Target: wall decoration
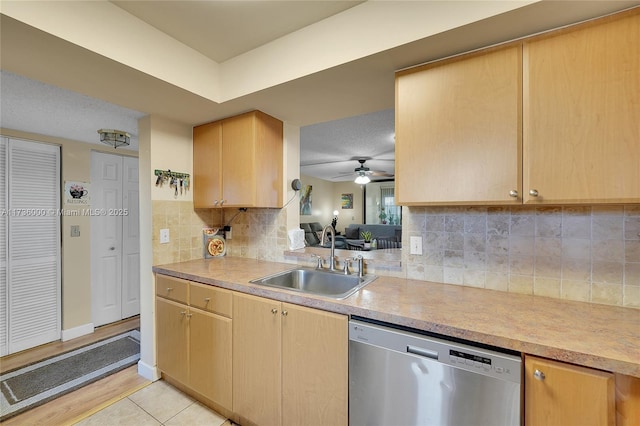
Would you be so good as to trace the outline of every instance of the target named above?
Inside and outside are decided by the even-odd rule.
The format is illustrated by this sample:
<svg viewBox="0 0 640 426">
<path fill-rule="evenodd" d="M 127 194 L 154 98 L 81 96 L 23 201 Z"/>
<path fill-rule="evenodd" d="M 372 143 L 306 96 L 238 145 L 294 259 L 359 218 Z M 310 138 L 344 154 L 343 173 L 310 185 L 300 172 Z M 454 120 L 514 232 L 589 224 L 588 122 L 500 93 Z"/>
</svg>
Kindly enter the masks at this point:
<svg viewBox="0 0 640 426">
<path fill-rule="evenodd" d="M 170 170 L 160 170 L 156 169 L 153 174 L 157 177 L 155 182 L 156 186 L 161 187 L 167 182 L 169 182 L 169 186 L 174 192 L 174 197 L 176 197 L 180 194 L 186 193 L 190 186 L 190 175 L 186 173 L 174 172 Z"/>
<path fill-rule="evenodd" d="M 90 184 L 86 182 L 65 181 L 64 192 L 64 200 L 65 204 L 76 204 L 85 205 L 89 204 L 90 198 L 89 194 L 89 190 Z"/>
<path fill-rule="evenodd" d="M 312 185 L 305 185 L 301 193 L 300 198 L 300 215 L 312 215 Z"/>
<path fill-rule="evenodd" d="M 343 193 L 341 197 L 341 203 L 342 209 L 353 209 L 353 193 Z"/>
</svg>

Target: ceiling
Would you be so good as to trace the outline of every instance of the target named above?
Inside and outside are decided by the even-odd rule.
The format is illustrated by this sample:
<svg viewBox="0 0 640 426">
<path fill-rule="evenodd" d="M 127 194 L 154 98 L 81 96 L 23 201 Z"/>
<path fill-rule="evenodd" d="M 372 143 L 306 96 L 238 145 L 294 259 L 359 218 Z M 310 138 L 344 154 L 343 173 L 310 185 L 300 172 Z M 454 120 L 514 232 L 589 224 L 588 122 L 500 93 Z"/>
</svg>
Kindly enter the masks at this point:
<svg viewBox="0 0 640 426">
<path fill-rule="evenodd" d="M 65 26 L 43 31 L 48 22 L 33 26 L 19 20 L 22 7 L 65 7 L 66 2 L 30 2 L 16 6 L 17 2 L 2 0 L 0 4 L 1 22 L 0 126 L 7 128 L 96 143 L 98 128 L 114 128 L 132 133 L 132 149 L 137 147 L 137 118 L 154 113 L 192 126 L 253 109 L 260 109 L 284 121 L 301 127 L 301 173 L 333 181 L 352 179 L 338 176 L 350 173 L 358 164 L 355 158 L 372 158 L 365 164 L 372 169 L 393 173 L 393 118 L 395 70 L 520 37 L 637 5 L 639 1 L 525 1 L 517 2 L 465 1 L 380 2 L 338 1 L 152 1 L 71 2 L 80 17 L 84 7 L 101 8 L 135 24 L 140 33 L 150 28 L 164 36 L 168 53 L 175 40 L 187 57 L 200 57 L 225 69 L 233 69 L 221 86 L 222 94 L 246 68 L 272 79 L 260 87 L 215 99 L 208 95 L 194 93 L 188 83 L 179 84 L 185 70 L 177 77 L 146 73 L 136 60 L 154 60 L 153 52 L 133 60 L 110 59 L 117 56 L 117 34 L 112 35 L 114 46 L 82 46 L 51 34 Z M 411 29 L 408 24 L 395 29 L 393 18 L 369 24 L 366 20 L 373 7 L 388 7 L 391 12 L 412 7 L 420 2 L 427 12 L 416 25 L 434 28 L 428 36 L 409 35 L 392 45 L 384 41 Z M 344 26 L 357 27 L 359 21 L 368 32 L 360 40 L 358 32 L 339 40 L 332 40 L 332 34 L 343 34 Z M 324 28 L 324 36 L 310 48 L 295 43 L 319 28 Z M 327 60 L 323 65 L 286 75 L 291 60 L 302 66 Z M 354 51 L 375 37 L 382 48 L 366 53 Z M 298 52 L 295 58 L 272 54 L 282 44 L 285 52 Z M 335 55 L 346 51 L 344 58 L 330 64 L 325 56 Z M 481 20 L 471 16 L 481 16 L 484 8 L 493 10 Z M 110 47 L 116 47 L 116 53 L 100 54 Z M 247 62 L 261 54 L 268 57 L 259 61 Z M 170 65 L 176 65 L 171 57 L 160 57 Z M 131 29 L 113 25 L 124 33 Z"/>
</svg>

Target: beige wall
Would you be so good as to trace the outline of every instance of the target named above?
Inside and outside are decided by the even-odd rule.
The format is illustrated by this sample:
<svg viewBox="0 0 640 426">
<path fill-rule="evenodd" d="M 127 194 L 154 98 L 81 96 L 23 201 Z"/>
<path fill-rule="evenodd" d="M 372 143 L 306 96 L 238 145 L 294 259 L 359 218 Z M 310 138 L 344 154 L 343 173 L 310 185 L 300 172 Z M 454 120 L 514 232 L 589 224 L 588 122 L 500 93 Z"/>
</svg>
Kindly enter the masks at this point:
<svg viewBox="0 0 640 426">
<path fill-rule="evenodd" d="M 336 227 L 338 231 L 343 232 L 345 228 L 354 223 L 363 223 L 363 212 L 362 208 L 363 202 L 363 193 L 362 186 L 351 181 L 339 182 L 333 183 L 333 189 L 332 200 L 336 205 L 335 209 L 339 212 L 337 225 Z M 353 194 L 353 209 L 343 209 L 341 205 L 342 195 L 343 193 L 347 194 L 349 193 Z"/>
<path fill-rule="evenodd" d="M 145 172 L 151 189 L 152 235 L 153 264 L 163 264 L 202 258 L 202 228 L 219 225 L 222 213 L 212 210 L 194 210 L 191 187 L 176 194 L 169 181 L 165 181 L 160 185 L 156 185 L 155 169 L 189 174 L 192 178 L 193 171 L 192 127 L 155 116 L 150 116 L 145 124 L 148 128 L 151 144 L 149 169 Z M 170 243 L 159 244 L 160 229 L 169 229 Z"/>
<path fill-rule="evenodd" d="M 300 215 L 300 222 L 318 222 L 324 225 L 330 224 L 333 217 L 333 211 L 338 210 L 338 215 L 337 230 L 343 232 L 348 225 L 354 223 L 362 223 L 362 199 L 363 195 L 361 186 L 351 182 L 332 182 L 304 175 L 300 176 L 303 185 L 313 185 L 312 198 L 312 215 Z M 353 193 L 353 209 L 342 209 L 341 204 L 341 197 L 343 193 Z"/>
<path fill-rule="evenodd" d="M 91 249 L 90 216 L 63 216 L 61 225 L 62 243 L 62 329 L 67 330 L 86 325 L 92 323 L 91 308 L 91 279 L 90 275 Z M 69 180 L 73 181 L 90 182 L 91 151 L 100 151 L 136 157 L 138 153 L 119 148 L 115 150 L 106 146 L 86 143 L 7 129 L 1 128 L 0 133 L 4 136 L 53 144 L 61 146 L 61 174 L 62 182 Z M 70 238 L 70 228 L 73 224 L 80 227 L 80 237 Z M 61 208 L 67 210 L 81 209 L 86 206 L 68 205 L 62 204 Z"/>
</svg>

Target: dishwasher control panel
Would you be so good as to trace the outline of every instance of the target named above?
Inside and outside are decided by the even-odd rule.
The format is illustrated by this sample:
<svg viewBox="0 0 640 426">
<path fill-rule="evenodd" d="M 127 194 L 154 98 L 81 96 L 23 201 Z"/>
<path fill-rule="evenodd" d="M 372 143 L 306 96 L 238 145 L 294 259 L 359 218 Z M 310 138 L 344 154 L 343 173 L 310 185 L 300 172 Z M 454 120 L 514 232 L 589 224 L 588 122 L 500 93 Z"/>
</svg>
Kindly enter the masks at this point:
<svg viewBox="0 0 640 426">
<path fill-rule="evenodd" d="M 520 383 L 522 374 L 522 361 L 520 356 L 451 341 L 438 337 L 428 336 L 415 332 L 386 327 L 378 324 L 369 323 L 356 320 L 350 320 L 349 339 L 352 341 L 377 346 L 381 348 L 394 351 L 448 365 L 457 368 L 511 382 Z"/>
</svg>

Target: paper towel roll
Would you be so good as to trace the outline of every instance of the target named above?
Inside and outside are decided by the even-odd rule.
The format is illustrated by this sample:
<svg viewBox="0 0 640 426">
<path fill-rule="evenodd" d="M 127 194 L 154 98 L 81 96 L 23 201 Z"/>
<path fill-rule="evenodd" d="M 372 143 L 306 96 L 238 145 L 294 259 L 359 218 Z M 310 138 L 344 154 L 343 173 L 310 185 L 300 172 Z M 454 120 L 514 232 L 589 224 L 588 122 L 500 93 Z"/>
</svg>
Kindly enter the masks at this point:
<svg viewBox="0 0 640 426">
<path fill-rule="evenodd" d="M 305 246 L 304 229 L 294 229 L 288 231 L 289 242 L 289 246 L 290 250 L 294 250 L 304 248 Z"/>
</svg>

